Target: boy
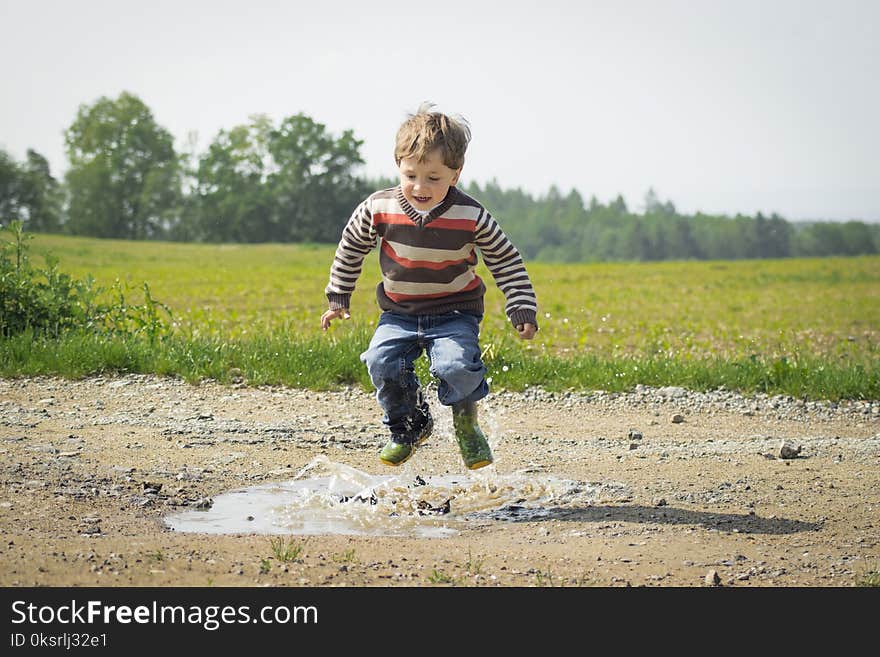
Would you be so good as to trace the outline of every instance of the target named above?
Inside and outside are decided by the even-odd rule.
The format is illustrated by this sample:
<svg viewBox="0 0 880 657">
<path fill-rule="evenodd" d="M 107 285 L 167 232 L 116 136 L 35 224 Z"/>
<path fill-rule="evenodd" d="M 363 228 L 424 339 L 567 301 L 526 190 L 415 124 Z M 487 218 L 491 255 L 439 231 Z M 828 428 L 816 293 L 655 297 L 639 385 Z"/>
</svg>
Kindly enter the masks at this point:
<svg viewBox="0 0 880 657">
<path fill-rule="evenodd" d="M 454 430 L 464 463 L 471 470 L 493 463 L 490 447 L 477 422 L 476 402 L 489 394 L 478 339 L 485 286 L 476 274 L 477 248 L 506 299 L 506 314 L 522 339 L 532 339 L 537 331 L 535 294 L 521 257 L 494 219 L 479 203 L 456 188 L 471 134 L 467 122 L 430 110 L 434 106 L 425 102 L 398 130 L 394 157 L 400 173 L 399 186 L 373 193 L 357 207 L 345 227 L 335 255 L 326 292 L 330 307 L 320 318 L 325 332 L 334 318 L 350 319 L 349 304 L 365 255 L 379 243 L 382 280 L 376 291 L 382 314 L 367 351 L 362 354 L 392 437 L 379 453 L 381 462 L 394 466 L 403 464 L 430 435 L 434 423 L 412 364 L 426 349 L 432 375 L 439 379 L 438 401 L 452 408 Z"/>
</svg>

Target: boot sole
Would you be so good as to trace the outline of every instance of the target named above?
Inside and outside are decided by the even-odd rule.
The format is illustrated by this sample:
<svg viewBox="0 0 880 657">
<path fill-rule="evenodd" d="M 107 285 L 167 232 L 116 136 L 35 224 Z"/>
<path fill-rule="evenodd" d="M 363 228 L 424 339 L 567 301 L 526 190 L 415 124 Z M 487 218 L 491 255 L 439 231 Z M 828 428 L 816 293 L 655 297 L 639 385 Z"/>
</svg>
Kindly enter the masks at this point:
<svg viewBox="0 0 880 657">
<path fill-rule="evenodd" d="M 393 462 L 385 460 L 380 457 L 379 461 L 388 466 L 397 467 L 405 463 L 412 457 L 412 453 L 402 460 L 397 462 Z"/>
<path fill-rule="evenodd" d="M 404 464 L 408 459 L 396 463 L 380 459 L 381 460 L 379 461 L 385 465 L 393 467 L 398 467 Z"/>
<path fill-rule="evenodd" d="M 467 465 L 468 469 L 472 470 L 476 470 L 481 468 L 492 464 L 494 460 L 483 460 L 470 465 Z"/>
</svg>

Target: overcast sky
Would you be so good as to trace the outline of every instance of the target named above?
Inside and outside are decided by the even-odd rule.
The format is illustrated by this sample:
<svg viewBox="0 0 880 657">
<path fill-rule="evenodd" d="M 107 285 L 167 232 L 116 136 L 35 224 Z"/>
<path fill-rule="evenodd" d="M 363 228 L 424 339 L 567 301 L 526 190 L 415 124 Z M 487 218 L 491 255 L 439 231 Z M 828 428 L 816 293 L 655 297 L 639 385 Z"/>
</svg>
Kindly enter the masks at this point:
<svg viewBox="0 0 880 657">
<path fill-rule="evenodd" d="M 336 135 L 350 128 L 361 141 L 366 174 L 394 176 L 393 141 L 398 124 L 425 99 L 469 119 L 473 133 L 462 180 L 482 183 L 494 177 L 504 187 L 518 187 L 539 196 L 553 185 L 607 202 L 622 193 L 631 209 L 640 211 L 649 186 L 683 212 L 741 213 L 776 212 L 789 219 L 859 219 L 880 222 L 880 0 L 620 0 L 459 2 L 217 0 L 0 0 L 0 89 L 0 145 L 19 161 L 31 147 L 48 158 L 57 176 L 67 167 L 62 135 L 81 105 L 128 91 L 140 97 L 183 148 L 189 132 L 196 132 L 202 149 L 222 130 L 244 123 L 252 113 L 265 113 L 275 121 L 302 111 Z"/>
</svg>

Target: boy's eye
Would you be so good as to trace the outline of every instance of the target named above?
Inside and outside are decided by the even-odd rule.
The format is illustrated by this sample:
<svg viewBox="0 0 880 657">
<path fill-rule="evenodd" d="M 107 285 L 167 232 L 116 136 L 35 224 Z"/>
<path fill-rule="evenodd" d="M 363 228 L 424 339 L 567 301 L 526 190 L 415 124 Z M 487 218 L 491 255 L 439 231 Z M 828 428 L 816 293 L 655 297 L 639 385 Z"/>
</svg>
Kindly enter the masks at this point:
<svg viewBox="0 0 880 657">
<path fill-rule="evenodd" d="M 433 182 L 438 182 L 440 178 L 432 177 L 428 179 L 430 180 L 428 181 Z"/>
</svg>

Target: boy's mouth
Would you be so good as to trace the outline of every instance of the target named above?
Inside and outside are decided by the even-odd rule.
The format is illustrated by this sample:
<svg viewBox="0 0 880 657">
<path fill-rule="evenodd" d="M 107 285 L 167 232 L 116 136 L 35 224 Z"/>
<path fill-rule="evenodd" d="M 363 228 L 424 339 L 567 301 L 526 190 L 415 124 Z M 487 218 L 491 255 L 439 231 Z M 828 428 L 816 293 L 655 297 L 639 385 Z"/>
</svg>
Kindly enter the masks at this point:
<svg viewBox="0 0 880 657">
<path fill-rule="evenodd" d="M 427 203 L 430 199 L 432 197 L 427 197 L 413 196 L 414 200 L 420 203 Z"/>
</svg>

